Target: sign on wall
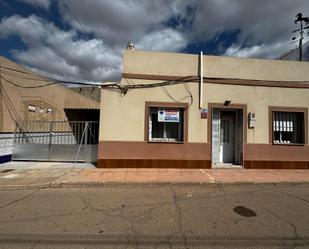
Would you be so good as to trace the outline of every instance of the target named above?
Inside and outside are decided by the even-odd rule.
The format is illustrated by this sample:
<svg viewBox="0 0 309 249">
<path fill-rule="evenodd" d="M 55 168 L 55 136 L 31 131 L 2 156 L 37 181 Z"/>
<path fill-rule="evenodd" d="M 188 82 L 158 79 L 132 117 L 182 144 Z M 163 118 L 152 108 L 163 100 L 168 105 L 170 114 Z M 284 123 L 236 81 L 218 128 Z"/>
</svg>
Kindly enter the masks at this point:
<svg viewBox="0 0 309 249">
<path fill-rule="evenodd" d="M 158 112 L 158 122 L 179 122 L 179 110 L 177 109 L 159 109 Z"/>
</svg>

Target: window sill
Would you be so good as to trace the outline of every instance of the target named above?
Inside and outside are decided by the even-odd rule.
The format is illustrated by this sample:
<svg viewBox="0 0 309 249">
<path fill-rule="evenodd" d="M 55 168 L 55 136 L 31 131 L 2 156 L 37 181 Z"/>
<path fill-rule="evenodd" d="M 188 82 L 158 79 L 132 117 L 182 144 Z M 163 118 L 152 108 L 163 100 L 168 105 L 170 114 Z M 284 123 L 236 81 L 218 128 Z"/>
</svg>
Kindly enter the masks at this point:
<svg viewBox="0 0 309 249">
<path fill-rule="evenodd" d="M 276 145 L 289 146 L 305 146 L 305 144 L 303 143 L 274 143 L 273 141 L 272 145 Z"/>
<path fill-rule="evenodd" d="M 159 141 L 161 140 L 149 140 L 146 142 L 151 143 L 157 143 L 172 144 L 184 144 L 184 141 L 171 141 L 165 140 L 167 141 L 163 140 Z"/>
</svg>

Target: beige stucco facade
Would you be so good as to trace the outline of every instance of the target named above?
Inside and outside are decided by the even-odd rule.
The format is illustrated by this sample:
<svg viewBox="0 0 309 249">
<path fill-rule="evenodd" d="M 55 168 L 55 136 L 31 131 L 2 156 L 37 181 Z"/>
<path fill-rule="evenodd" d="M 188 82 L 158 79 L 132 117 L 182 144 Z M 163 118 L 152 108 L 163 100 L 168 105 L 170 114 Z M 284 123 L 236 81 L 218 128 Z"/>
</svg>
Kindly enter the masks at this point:
<svg viewBox="0 0 309 249">
<path fill-rule="evenodd" d="M 208 103 L 222 103 L 226 100 L 230 100 L 234 103 L 241 104 L 246 104 L 248 112 L 255 112 L 257 117 L 255 129 L 248 129 L 248 143 L 268 143 L 269 136 L 268 131 L 268 107 L 273 106 L 296 107 L 309 107 L 309 90 L 305 89 L 301 89 L 262 87 L 209 84 L 205 83 L 204 90 L 203 106 L 207 108 Z M 159 88 L 138 90 L 130 92 L 125 96 L 121 96 L 118 92 L 102 91 L 101 101 L 101 105 L 103 109 L 100 121 L 101 125 L 100 140 L 105 141 L 144 141 L 144 132 L 143 125 L 144 123 L 145 101 L 171 102 L 171 99 Z M 201 143 L 207 142 L 207 119 L 201 119 L 200 109 L 198 107 L 198 84 L 192 82 L 189 86 L 194 98 L 193 103 L 189 111 L 188 142 Z M 182 85 L 167 87 L 168 91 L 176 98 L 180 99 L 188 95 Z M 113 103 L 111 107 L 108 106 Z"/>
<path fill-rule="evenodd" d="M 246 127 L 243 127 L 246 138 L 244 142 L 244 161 L 260 161 L 254 157 L 254 149 L 261 149 L 282 151 L 282 153 L 291 153 L 298 150 L 296 146 L 279 146 L 270 144 L 269 117 L 269 107 L 309 108 L 309 63 L 303 62 L 282 61 L 204 56 L 203 63 L 204 81 L 202 95 L 202 108 L 207 108 L 211 112 L 211 106 L 215 104 L 222 105 L 228 99 L 232 104 L 241 105 L 246 107 L 244 118 L 251 112 L 256 114 L 256 124 L 253 129 L 249 129 L 245 119 Z M 189 91 L 182 84 L 152 88 L 130 90 L 124 95 L 115 90 L 102 90 L 101 101 L 100 133 L 101 153 L 99 149 L 99 159 L 106 160 L 126 159 L 110 148 L 111 144 L 116 143 L 121 147 L 121 143 L 134 146 L 139 142 L 150 149 L 155 146 L 150 144 L 145 137 L 145 102 L 174 102 L 190 103 Z M 124 61 L 123 78 L 120 84 L 145 84 L 161 82 L 165 79 L 181 78 L 190 76 L 198 78 L 200 69 L 200 57 L 196 55 L 139 51 L 124 51 Z M 198 81 L 186 83 L 193 97 L 192 105 L 188 109 L 188 139 L 182 144 L 187 147 L 191 144 L 208 145 L 210 149 L 206 148 L 204 160 L 211 160 L 211 148 L 209 120 L 201 118 L 201 110 L 199 106 L 199 85 Z M 136 152 L 126 156 L 137 163 L 139 159 L 150 160 L 160 160 L 159 156 L 154 155 L 146 158 Z M 307 161 L 304 165 L 308 166 L 309 158 L 302 154 L 298 157 L 284 158 L 288 161 Z M 299 150 L 309 154 L 308 145 L 304 144 Z M 160 153 L 164 153 L 164 148 L 172 145 L 160 144 L 162 151 L 158 149 Z M 271 155 L 265 155 L 264 161 L 277 161 L 274 159 L 270 160 Z M 186 157 L 180 156 L 179 158 L 195 161 L 193 157 Z M 176 145 L 175 153 L 181 151 L 181 145 Z M 305 133 L 306 141 L 309 141 L 308 132 Z M 307 114 L 306 115 L 306 126 L 309 122 Z M 264 146 L 272 146 L 268 149 Z M 157 150 L 159 145 L 155 145 Z"/>
<path fill-rule="evenodd" d="M 279 81 L 296 80 L 309 81 L 308 62 L 273 60 L 249 59 L 231 57 L 211 56 L 203 56 L 204 66 L 204 76 L 211 77 L 237 78 L 242 79 L 270 80 Z M 199 55 L 195 55 L 175 53 L 136 51 L 125 51 L 123 58 L 124 66 L 123 71 L 125 73 L 143 74 L 156 75 L 170 75 L 182 77 L 187 76 L 196 76 L 199 72 Z"/>
</svg>

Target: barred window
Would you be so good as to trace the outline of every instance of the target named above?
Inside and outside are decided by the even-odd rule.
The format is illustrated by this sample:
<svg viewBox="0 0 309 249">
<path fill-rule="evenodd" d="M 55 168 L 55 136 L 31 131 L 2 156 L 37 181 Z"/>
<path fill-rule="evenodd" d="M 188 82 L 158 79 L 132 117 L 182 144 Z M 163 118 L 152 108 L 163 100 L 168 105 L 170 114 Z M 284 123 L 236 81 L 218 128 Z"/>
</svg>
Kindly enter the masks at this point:
<svg viewBox="0 0 309 249">
<path fill-rule="evenodd" d="M 28 105 L 28 112 L 36 112 L 36 107 L 33 105 Z"/>
<path fill-rule="evenodd" d="M 273 143 L 278 144 L 304 144 L 305 142 L 304 119 L 304 113 L 302 112 L 296 112 L 278 111 L 274 111 L 272 112 L 273 122 L 273 129 L 272 127 L 273 135 Z"/>
<path fill-rule="evenodd" d="M 149 137 L 149 141 L 177 142 L 183 142 L 183 131 L 184 127 L 183 118 L 184 108 L 156 107 L 150 107 L 149 114 L 149 131 L 148 135 Z"/>
</svg>

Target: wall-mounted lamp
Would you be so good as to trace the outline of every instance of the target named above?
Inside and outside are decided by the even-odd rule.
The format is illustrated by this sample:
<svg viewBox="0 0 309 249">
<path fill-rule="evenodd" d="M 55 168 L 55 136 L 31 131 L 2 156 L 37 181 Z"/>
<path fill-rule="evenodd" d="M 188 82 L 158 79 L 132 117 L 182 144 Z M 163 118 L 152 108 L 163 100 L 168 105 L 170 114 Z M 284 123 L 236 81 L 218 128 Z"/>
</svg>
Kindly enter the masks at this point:
<svg viewBox="0 0 309 249">
<path fill-rule="evenodd" d="M 233 101 L 228 100 L 225 100 L 224 105 L 225 106 L 231 105 L 229 104 Z"/>
</svg>

